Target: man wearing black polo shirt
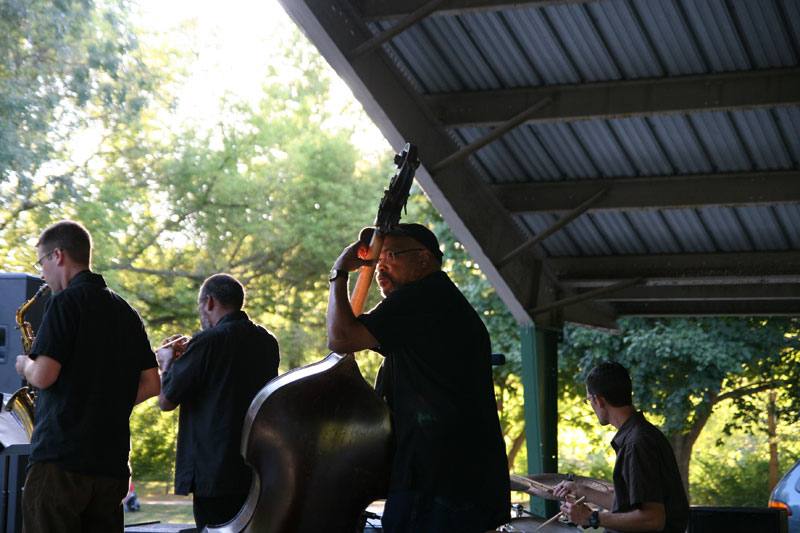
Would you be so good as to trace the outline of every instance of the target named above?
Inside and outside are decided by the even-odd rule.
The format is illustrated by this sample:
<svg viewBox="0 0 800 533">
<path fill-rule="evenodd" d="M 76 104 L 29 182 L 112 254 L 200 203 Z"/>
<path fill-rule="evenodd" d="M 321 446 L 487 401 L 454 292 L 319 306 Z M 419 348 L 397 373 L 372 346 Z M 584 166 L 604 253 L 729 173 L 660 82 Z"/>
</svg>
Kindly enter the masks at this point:
<svg viewBox="0 0 800 533">
<path fill-rule="evenodd" d="M 275 337 L 263 327 L 252 322 L 243 310 L 245 295 L 243 285 L 231 275 L 217 274 L 205 280 L 199 292 L 198 306 L 202 330 L 191 339 L 183 352 L 172 347 L 159 349 L 157 355 L 161 367 L 162 391 L 158 398 L 161 410 L 173 410 L 180 404 L 179 427 L 175 479 L 175 494 L 193 494 L 193 511 L 198 531 L 207 525 L 223 524 L 234 518 L 245 502 L 251 485 L 252 471 L 241 455 L 241 436 L 246 413 L 254 396 L 278 373 L 279 349 Z"/>
<path fill-rule="evenodd" d="M 396 443 L 389 492 L 382 520 L 385 533 L 412 532 L 484 532 L 509 521 L 510 495 L 507 458 L 498 418 L 491 371 L 491 348 L 488 333 L 480 318 L 446 274 L 441 271 L 442 253 L 435 235 L 420 224 L 400 224 L 385 237 L 383 250 L 377 263 L 377 280 L 384 298 L 373 310 L 356 317 L 351 310 L 347 288 L 347 273 L 374 262 L 363 260 L 367 247 L 361 240 L 346 248 L 335 263 L 330 279 L 331 284 L 327 315 L 328 347 L 339 354 L 372 348 L 385 357 L 379 378 L 379 391 L 392 409 Z M 362 238 L 369 240 L 370 232 L 362 232 Z"/>
<path fill-rule="evenodd" d="M 592 369 L 586 379 L 587 400 L 592 406 L 601 425 L 611 424 L 619 430 L 611 442 L 617 456 L 613 474 L 614 494 L 601 493 L 584 485 L 564 481 L 555 487 L 554 495 L 567 500 L 561 508 L 572 522 L 590 527 L 603 526 L 607 532 L 620 531 L 684 533 L 690 516 L 688 503 L 672 448 L 660 430 L 648 422 L 631 404 L 632 384 L 627 370 L 617 362 L 604 362 Z M 611 511 L 593 511 L 583 503 L 572 503 L 582 495 L 586 501 Z"/>
<path fill-rule="evenodd" d="M 78 222 L 62 221 L 45 228 L 37 244 L 38 260 L 36 264 L 52 293 L 29 356 L 17 356 L 16 367 L 20 375 L 38 389 L 30 459 L 23 495 L 23 529 L 28 532 L 123 532 L 122 500 L 128 491 L 130 474 L 128 463 L 130 441 L 129 416 L 135 404 L 159 393 L 159 381 L 155 358 L 148 341 L 141 318 L 123 299 L 108 288 L 102 276 L 91 272 L 91 235 Z"/>
</svg>

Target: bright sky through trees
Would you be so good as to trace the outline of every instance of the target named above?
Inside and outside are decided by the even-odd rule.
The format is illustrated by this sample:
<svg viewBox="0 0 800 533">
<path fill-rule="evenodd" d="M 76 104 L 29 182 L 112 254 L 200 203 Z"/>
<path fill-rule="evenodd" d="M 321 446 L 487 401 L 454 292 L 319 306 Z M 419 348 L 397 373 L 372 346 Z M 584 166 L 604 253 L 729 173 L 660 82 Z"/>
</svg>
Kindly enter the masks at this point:
<svg viewBox="0 0 800 533">
<path fill-rule="evenodd" d="M 137 0 L 141 12 L 136 24 L 153 32 L 179 34 L 173 30 L 184 23 L 194 24 L 193 34 L 197 35 L 197 60 L 192 69 L 193 75 L 181 95 L 181 103 L 176 116 L 177 120 L 212 124 L 220 120 L 219 102 L 227 92 L 252 103 L 259 101 L 262 86 L 270 65 L 276 66 L 282 56 L 281 43 L 296 26 L 277 0 L 228 0 L 221 2 L 214 0 Z M 367 152 L 383 151 L 390 148 L 382 135 L 364 114 L 354 118 L 351 112 L 337 112 L 333 114 L 347 121 L 358 121 L 354 142 Z M 331 109 L 340 109 L 355 101 L 347 85 L 331 70 Z M 279 76 L 292 76 L 293 72 L 279 69 Z"/>
</svg>

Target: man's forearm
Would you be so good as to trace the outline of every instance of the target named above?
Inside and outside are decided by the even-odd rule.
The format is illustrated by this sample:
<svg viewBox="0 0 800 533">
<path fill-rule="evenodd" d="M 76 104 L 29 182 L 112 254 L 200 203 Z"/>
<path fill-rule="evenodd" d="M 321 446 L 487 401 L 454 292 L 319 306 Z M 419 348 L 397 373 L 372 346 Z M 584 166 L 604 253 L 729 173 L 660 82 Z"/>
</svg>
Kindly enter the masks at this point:
<svg viewBox="0 0 800 533">
<path fill-rule="evenodd" d="M 364 332 L 363 327 L 358 323 L 351 307 L 348 293 L 347 278 L 340 278 L 331 283 L 326 319 L 326 328 L 328 340 L 328 348 L 338 353 L 345 353 L 360 350 L 368 347 L 360 338 Z"/>
<path fill-rule="evenodd" d="M 43 354 L 39 354 L 36 359 L 32 359 L 26 355 L 17 356 L 16 368 L 20 376 L 35 387 L 42 389 L 50 387 L 56 380 L 60 374 L 61 364 L 49 357 Z"/>
<path fill-rule="evenodd" d="M 598 514 L 599 525 L 607 529 L 613 529 L 621 531 L 632 532 L 661 531 L 664 527 L 665 521 L 665 513 L 663 504 L 658 503 L 646 502 L 641 508 L 626 512 L 617 513 L 605 512 Z"/>
<path fill-rule="evenodd" d="M 586 501 L 598 505 L 603 508 L 609 510 L 613 508 L 614 492 L 610 493 L 586 487 L 585 487 L 582 494 L 586 497 Z"/>
<path fill-rule="evenodd" d="M 331 283 L 326 318 L 326 330 L 329 344 L 332 342 L 336 343 L 346 338 L 347 327 L 355 318 L 350 305 L 347 287 L 347 278 L 339 278 Z"/>
<path fill-rule="evenodd" d="M 579 484 L 569 481 L 565 481 L 558 484 L 554 490 L 554 495 L 561 501 L 574 501 L 584 496 L 586 503 L 593 503 L 605 509 L 609 510 L 613 508 L 614 495 L 613 490 L 611 493 L 594 489 L 587 485 L 583 484 Z"/>
<path fill-rule="evenodd" d="M 351 308 L 346 283 L 342 277 L 332 282 L 329 296 L 326 325 L 328 337 L 328 349 L 338 353 L 349 353 L 376 347 L 378 342 L 365 326 L 358 321 Z"/>
</svg>

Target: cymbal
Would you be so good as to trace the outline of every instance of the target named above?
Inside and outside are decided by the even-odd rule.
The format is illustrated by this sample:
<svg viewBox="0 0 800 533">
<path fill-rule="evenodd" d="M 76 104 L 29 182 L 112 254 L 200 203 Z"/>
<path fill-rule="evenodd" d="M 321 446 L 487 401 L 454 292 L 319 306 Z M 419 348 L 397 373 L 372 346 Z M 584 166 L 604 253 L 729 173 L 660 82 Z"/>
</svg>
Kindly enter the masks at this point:
<svg viewBox="0 0 800 533">
<path fill-rule="evenodd" d="M 510 482 L 511 490 L 523 492 L 546 499 L 553 500 L 560 500 L 552 494 L 553 487 L 567 478 L 569 474 L 549 473 L 527 475 L 526 477 L 515 474 L 510 474 Z M 576 484 L 585 485 L 602 492 L 613 493 L 613 484 L 606 481 L 588 477 L 573 475 L 573 480 Z"/>
</svg>

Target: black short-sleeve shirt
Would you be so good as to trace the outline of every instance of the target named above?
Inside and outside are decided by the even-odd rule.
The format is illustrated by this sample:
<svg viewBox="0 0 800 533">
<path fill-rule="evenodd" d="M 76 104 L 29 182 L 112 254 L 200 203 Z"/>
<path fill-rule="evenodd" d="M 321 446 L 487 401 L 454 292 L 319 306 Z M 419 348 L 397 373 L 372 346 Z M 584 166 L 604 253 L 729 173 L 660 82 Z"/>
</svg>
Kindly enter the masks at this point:
<svg viewBox="0 0 800 533">
<path fill-rule="evenodd" d="M 641 412 L 635 412 L 622 425 L 611 442 L 617 456 L 613 476 L 615 494 L 612 512 L 626 512 L 640 507 L 645 502 L 663 503 L 665 508 L 665 527 L 662 532 L 685 532 L 689 516 L 689 507 L 677 464 L 671 445 L 659 429 L 647 421 Z"/>
<path fill-rule="evenodd" d="M 391 479 L 391 491 L 413 490 L 462 502 L 467 502 L 496 511 L 507 520 L 510 494 L 507 458 L 498 418 L 491 369 L 491 345 L 487 330 L 478 315 L 445 273 L 438 272 L 393 291 L 371 311 L 358 317 L 381 345 L 375 349 L 384 355 L 381 392 L 385 396 L 393 414 L 397 445 Z"/>
<path fill-rule="evenodd" d="M 176 460 L 175 491 L 178 495 L 192 492 L 198 497 L 211 497 L 242 494 L 249 492 L 252 474 L 250 467 L 246 465 L 240 451 L 243 425 L 247 411 L 254 397 L 277 373 L 280 358 L 278 344 L 274 336 L 263 327 L 252 322 L 244 311 L 235 311 L 226 315 L 213 327 L 197 333 L 189 343 L 185 352 L 162 377 L 162 393 L 173 403 L 180 405 L 178 443 Z"/>
<path fill-rule="evenodd" d="M 124 478 L 129 476 L 128 459 L 130 444 L 129 419 L 137 394 L 141 372 L 157 366 L 154 354 L 150 347 L 141 318 L 121 297 L 108 288 L 102 276 L 86 270 L 77 274 L 66 288 L 54 294 L 50 298 L 30 355 L 33 359 L 44 354 L 63 365 L 54 385 L 39 391 L 35 411 L 30 464 L 45 461 L 54 463 L 66 470 L 81 474 Z"/>
</svg>

